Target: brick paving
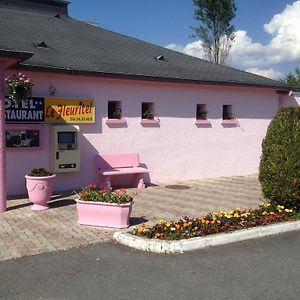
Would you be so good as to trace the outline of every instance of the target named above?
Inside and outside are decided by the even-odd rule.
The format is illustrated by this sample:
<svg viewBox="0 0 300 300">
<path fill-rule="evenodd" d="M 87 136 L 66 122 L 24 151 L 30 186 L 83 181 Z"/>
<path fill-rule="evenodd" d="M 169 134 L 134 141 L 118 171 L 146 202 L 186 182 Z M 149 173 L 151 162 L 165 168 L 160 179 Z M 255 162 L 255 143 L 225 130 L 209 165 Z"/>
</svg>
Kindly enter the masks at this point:
<svg viewBox="0 0 300 300">
<path fill-rule="evenodd" d="M 8 201 L 8 211 L 0 215 L 0 261 L 52 251 L 63 250 L 95 243 L 111 241 L 115 229 L 110 229 L 84 226 L 77 224 L 77 217 L 74 196 L 55 196 L 50 205 L 51 209 L 40 212 L 31 211 L 28 199 L 17 199 Z M 221 210 L 229 210 L 236 207 L 244 208 L 255 207 L 261 202 L 261 191 L 257 176 L 247 176 L 220 178 L 175 182 L 148 187 L 146 190 L 129 189 L 129 192 L 137 193 L 132 213 L 131 224 L 133 225 L 145 222 L 153 223 L 159 219 L 176 220 L 183 216 L 195 217 L 210 211 Z"/>
</svg>

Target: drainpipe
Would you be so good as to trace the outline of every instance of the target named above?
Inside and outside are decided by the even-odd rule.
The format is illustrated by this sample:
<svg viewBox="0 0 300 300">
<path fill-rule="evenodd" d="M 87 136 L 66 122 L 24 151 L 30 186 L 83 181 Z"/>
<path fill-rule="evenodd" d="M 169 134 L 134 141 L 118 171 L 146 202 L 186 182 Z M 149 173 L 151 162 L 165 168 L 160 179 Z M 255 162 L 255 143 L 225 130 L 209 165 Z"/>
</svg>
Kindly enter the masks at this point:
<svg viewBox="0 0 300 300">
<path fill-rule="evenodd" d="M 5 67 L 4 62 L 0 61 L 0 134 L 0 188 L 0 213 L 6 211 L 6 199 L 7 195 L 6 190 L 6 146 L 5 123 Z"/>
</svg>

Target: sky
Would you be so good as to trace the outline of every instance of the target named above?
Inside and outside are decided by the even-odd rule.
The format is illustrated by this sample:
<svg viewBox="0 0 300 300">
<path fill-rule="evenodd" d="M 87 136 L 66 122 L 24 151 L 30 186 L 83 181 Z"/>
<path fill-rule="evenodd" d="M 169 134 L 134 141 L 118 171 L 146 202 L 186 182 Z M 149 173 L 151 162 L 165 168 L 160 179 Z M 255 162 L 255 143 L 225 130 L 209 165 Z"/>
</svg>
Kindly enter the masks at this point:
<svg viewBox="0 0 300 300">
<path fill-rule="evenodd" d="M 231 50 L 229 59 L 227 64 L 232 67 L 251 72 L 274 79 L 279 79 L 289 72 L 293 72 L 296 67 L 300 67 L 300 0 L 235 0 L 237 8 L 236 15 L 232 22 L 235 28 L 236 38 Z M 199 25 L 194 18 L 194 7 L 193 0 L 72 0 L 69 6 L 69 15 L 76 19 L 97 23 L 100 27 L 149 42 L 164 47 L 198 57 L 203 59 L 203 49 L 200 41 L 194 40 L 190 37 L 193 33 L 192 27 Z"/>
</svg>

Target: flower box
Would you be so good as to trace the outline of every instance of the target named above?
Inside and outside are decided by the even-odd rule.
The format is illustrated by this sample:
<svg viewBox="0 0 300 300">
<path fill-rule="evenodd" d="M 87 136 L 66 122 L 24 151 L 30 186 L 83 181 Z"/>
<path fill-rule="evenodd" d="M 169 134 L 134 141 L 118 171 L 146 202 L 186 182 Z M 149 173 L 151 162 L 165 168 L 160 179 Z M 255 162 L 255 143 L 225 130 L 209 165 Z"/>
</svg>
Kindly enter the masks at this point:
<svg viewBox="0 0 300 300">
<path fill-rule="evenodd" d="M 102 202 L 88 201 L 83 201 L 76 198 L 76 204 L 79 220 L 78 218 L 78 223 L 84 225 L 97 226 L 106 227 L 121 228 L 125 228 L 129 227 L 129 218 L 131 213 L 132 207 L 132 203 L 128 203 L 122 204 Z"/>
</svg>

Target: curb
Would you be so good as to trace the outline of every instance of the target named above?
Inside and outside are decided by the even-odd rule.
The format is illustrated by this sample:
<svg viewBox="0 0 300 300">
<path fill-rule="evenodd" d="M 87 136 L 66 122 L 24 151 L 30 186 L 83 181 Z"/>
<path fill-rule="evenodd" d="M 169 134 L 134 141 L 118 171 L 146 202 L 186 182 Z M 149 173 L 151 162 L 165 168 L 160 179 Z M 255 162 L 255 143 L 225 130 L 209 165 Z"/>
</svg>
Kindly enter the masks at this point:
<svg viewBox="0 0 300 300">
<path fill-rule="evenodd" d="M 239 230 L 228 233 L 221 233 L 203 237 L 199 237 L 183 240 L 170 241 L 150 239 L 133 235 L 128 232 L 132 230 L 114 232 L 113 238 L 120 243 L 129 247 L 149 252 L 162 253 L 181 253 L 205 248 L 213 246 L 223 245 L 236 242 L 268 236 L 275 235 L 282 233 L 300 230 L 300 221 L 294 221 L 290 222 L 286 222 L 278 224 L 274 224 L 252 228 Z"/>
</svg>

